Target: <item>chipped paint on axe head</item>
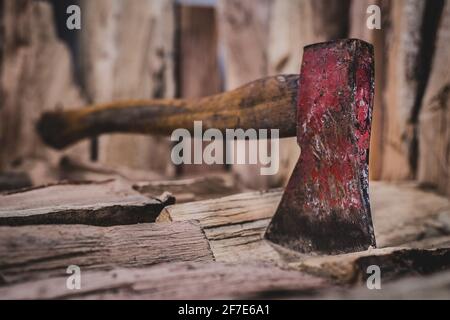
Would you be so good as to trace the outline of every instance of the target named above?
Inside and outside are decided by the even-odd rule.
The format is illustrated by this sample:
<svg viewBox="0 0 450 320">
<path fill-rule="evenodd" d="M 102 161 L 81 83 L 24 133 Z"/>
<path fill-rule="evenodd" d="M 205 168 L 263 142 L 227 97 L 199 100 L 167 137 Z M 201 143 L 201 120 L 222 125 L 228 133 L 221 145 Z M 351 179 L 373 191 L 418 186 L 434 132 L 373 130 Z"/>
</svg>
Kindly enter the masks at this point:
<svg viewBox="0 0 450 320">
<path fill-rule="evenodd" d="M 374 62 L 373 47 L 364 41 L 353 39 L 346 39 L 312 45 L 305 48 L 300 78 L 297 114 L 297 138 L 302 153 L 289 181 L 278 208 L 266 232 L 265 238 L 280 245 L 300 252 L 334 254 L 366 250 L 371 246 L 375 247 L 375 239 L 371 216 L 368 189 L 368 163 L 371 122 L 374 94 Z"/>
</svg>

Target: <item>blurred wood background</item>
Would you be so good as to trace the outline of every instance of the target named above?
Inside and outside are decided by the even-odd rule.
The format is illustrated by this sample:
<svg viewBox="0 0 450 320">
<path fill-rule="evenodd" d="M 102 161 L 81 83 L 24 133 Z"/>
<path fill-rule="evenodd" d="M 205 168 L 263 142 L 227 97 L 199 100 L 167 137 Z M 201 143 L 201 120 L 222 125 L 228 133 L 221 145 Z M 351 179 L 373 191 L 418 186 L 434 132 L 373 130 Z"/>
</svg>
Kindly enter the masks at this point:
<svg viewBox="0 0 450 320">
<path fill-rule="evenodd" d="M 175 168 L 170 161 L 171 142 L 167 138 L 140 136 L 112 135 L 84 142 L 61 153 L 50 150 L 41 143 L 34 130 L 35 121 L 44 110 L 59 108 L 75 108 L 95 103 L 121 99 L 201 96 L 235 88 L 247 82 L 267 75 L 299 72 L 303 46 L 317 42 L 346 37 L 361 38 L 374 44 L 376 55 L 376 100 L 374 112 L 370 165 L 371 179 L 391 181 L 417 179 L 422 185 L 450 196 L 450 0 L 219 0 L 215 1 L 125 0 L 66 1 L 0 0 L 0 172 L 24 170 L 29 173 L 34 184 L 44 183 L 42 171 L 51 171 L 48 166 L 58 166 L 62 154 L 81 162 L 95 161 L 101 167 L 125 167 L 153 172 L 157 175 L 170 178 L 230 170 L 244 185 L 254 188 L 283 186 L 300 154 L 294 139 L 283 140 L 280 146 L 280 172 L 277 176 L 265 177 L 258 175 L 258 166 L 213 166 L 186 166 Z M 70 31 L 65 26 L 67 5 L 79 4 L 82 11 L 82 30 Z M 382 29 L 373 31 L 366 28 L 367 9 L 373 3 L 382 8 Z"/>
</svg>

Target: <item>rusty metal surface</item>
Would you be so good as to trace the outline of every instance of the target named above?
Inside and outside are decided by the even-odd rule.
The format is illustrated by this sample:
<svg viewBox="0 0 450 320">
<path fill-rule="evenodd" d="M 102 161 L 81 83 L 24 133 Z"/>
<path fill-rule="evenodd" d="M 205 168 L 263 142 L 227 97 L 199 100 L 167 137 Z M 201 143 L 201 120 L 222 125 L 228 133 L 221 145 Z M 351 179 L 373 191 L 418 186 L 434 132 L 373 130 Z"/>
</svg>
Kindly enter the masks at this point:
<svg viewBox="0 0 450 320">
<path fill-rule="evenodd" d="M 315 252 L 332 254 L 364 250 L 375 245 L 368 192 L 368 163 L 371 121 L 374 92 L 374 64 L 373 49 L 370 44 L 357 40 L 340 40 L 331 42 L 313 45 L 305 48 L 300 81 L 297 121 L 297 138 L 302 151 L 300 159 L 294 170 L 277 211 L 266 233 L 266 238 L 276 243 L 301 252 Z"/>
</svg>

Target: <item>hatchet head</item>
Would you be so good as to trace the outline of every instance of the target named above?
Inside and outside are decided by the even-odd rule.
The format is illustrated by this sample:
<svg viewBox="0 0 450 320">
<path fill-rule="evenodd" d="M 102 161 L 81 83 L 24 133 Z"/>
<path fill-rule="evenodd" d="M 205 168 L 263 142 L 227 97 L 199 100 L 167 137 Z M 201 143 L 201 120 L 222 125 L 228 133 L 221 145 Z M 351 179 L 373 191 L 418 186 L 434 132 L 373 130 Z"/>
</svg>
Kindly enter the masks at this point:
<svg viewBox="0 0 450 320">
<path fill-rule="evenodd" d="M 297 137 L 301 152 L 300 158 L 291 176 L 278 208 L 264 236 L 272 242 L 300 252 L 316 252 L 330 254 L 367 250 L 370 246 L 375 247 L 375 239 L 371 216 L 368 189 L 368 164 L 371 121 L 374 93 L 374 67 L 373 46 L 360 40 L 348 39 L 312 45 L 305 48 L 299 83 L 299 92 L 297 104 Z"/>
</svg>

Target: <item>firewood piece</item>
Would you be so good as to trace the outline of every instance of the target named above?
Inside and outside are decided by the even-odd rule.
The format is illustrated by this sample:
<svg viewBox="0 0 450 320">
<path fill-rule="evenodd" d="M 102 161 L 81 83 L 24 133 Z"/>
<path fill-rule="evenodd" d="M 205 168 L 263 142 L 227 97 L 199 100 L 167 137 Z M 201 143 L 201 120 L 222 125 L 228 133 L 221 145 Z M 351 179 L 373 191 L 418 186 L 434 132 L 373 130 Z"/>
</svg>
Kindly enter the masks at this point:
<svg viewBox="0 0 450 320">
<path fill-rule="evenodd" d="M 310 258 L 303 261 L 289 264 L 296 269 L 332 279 L 340 283 L 351 283 L 359 281 L 366 281 L 368 277 L 372 273 L 367 273 L 367 268 L 371 265 L 375 265 L 379 266 L 382 272 L 383 281 L 390 281 L 406 275 L 426 275 L 450 268 L 450 248 L 444 248 L 429 250 L 412 248 L 390 247 L 391 248 L 375 249 L 361 252 L 345 254 L 333 256 L 327 256 Z"/>
<path fill-rule="evenodd" d="M 96 103 L 126 99 L 170 98 L 174 96 L 176 88 L 175 73 L 175 31 L 176 25 L 174 10 L 175 0 L 136 0 L 132 1 L 122 0 L 79 0 L 78 2 L 83 13 L 82 20 L 82 32 L 76 32 L 77 53 L 75 59 L 78 66 L 79 79 L 89 102 Z M 123 135 L 122 134 L 99 138 L 98 159 L 101 164 L 112 166 L 123 166 L 144 170 L 151 170 L 164 175 L 173 175 L 174 169 L 170 158 L 171 142 L 157 137 Z"/>
<path fill-rule="evenodd" d="M 41 112 L 55 109 L 66 110 L 77 106 L 87 104 L 76 82 L 70 53 L 67 47 L 59 37 L 56 28 L 55 16 L 50 1 L 14 0 L 5 0 L 0 3 L 0 96 L 0 170 L 10 170 L 12 164 L 27 158 L 39 158 L 53 163 L 60 155 L 44 147 L 34 130 L 35 124 Z M 78 159 L 88 159 L 88 145 L 84 143 L 67 152 Z"/>
<path fill-rule="evenodd" d="M 83 224 L 101 226 L 107 226 L 150 222 L 154 222 L 161 210 L 167 205 L 174 203 L 174 198 L 166 194 L 158 198 L 151 198 L 144 196 L 133 190 L 131 186 L 120 180 L 110 180 L 101 182 L 69 183 L 63 183 L 24 190 L 0 196 L 0 225 L 6 226 L 13 226 L 39 224 Z"/>
<path fill-rule="evenodd" d="M 47 279 L 0 288 L 0 296 L 4 299 L 162 299 L 243 299 L 257 295 L 269 297 L 271 293 L 282 291 L 294 292 L 298 295 L 304 294 L 309 295 L 329 285 L 325 280 L 296 271 L 283 270 L 274 266 L 249 264 L 245 265 L 232 265 L 215 262 L 217 263 L 178 263 L 164 264 L 144 269 L 117 269 L 107 272 L 87 272 L 82 274 L 82 286 L 80 290 L 67 290 L 66 285 L 66 277 Z"/>
<path fill-rule="evenodd" d="M 272 190 L 265 192 L 256 192 L 233 195 L 219 199 L 194 202 L 179 205 L 171 206 L 162 211 L 156 222 L 197 220 L 203 228 L 215 257 L 217 261 L 228 262 L 248 261 L 252 260 L 280 262 L 280 256 L 268 242 L 261 240 L 271 217 L 275 211 L 281 196 L 281 190 Z"/>
<path fill-rule="evenodd" d="M 442 14 L 440 24 L 437 34 L 435 54 L 432 63 L 430 75 L 419 116 L 419 141 L 418 180 L 425 185 L 437 188 L 442 194 L 450 196 L 450 73 L 448 69 L 450 62 L 450 1 L 446 1 Z"/>
<path fill-rule="evenodd" d="M 408 277 L 383 285 L 382 283 L 382 290 L 368 290 L 365 283 L 351 290 L 342 291 L 332 290 L 332 291 L 320 296 L 321 299 L 344 299 L 349 300 L 353 299 L 382 300 L 397 300 L 401 299 L 406 300 L 450 300 L 450 290 L 448 289 L 450 285 L 450 272 L 441 272 L 425 277 Z"/>
<path fill-rule="evenodd" d="M 164 192 L 169 192 L 175 197 L 178 204 L 183 203 L 218 198 L 238 193 L 242 190 L 240 186 L 235 183 L 230 175 L 211 175 L 206 177 L 196 178 L 191 178 L 179 180 L 159 181 L 140 182 L 135 184 L 133 188 L 142 194 L 150 196 L 156 194 L 160 194 Z"/>
<path fill-rule="evenodd" d="M 154 171 L 137 169 L 131 168 L 126 166 L 110 165 L 101 164 L 99 163 L 79 161 L 70 157 L 63 157 L 60 161 L 58 169 L 59 171 L 60 180 L 79 181 L 95 181 L 113 179 L 118 179 L 116 178 L 124 179 L 131 182 L 148 181 L 161 180 L 162 176 Z"/>
<path fill-rule="evenodd" d="M 128 226 L 100 227 L 72 225 L 9 227 L 0 227 L 0 273 L 7 283 L 46 278 L 52 276 L 66 276 L 66 270 L 69 265 L 76 265 L 80 267 L 81 271 L 94 270 L 109 270 L 115 267 L 141 267 L 166 262 L 195 261 L 212 261 L 213 259 L 208 243 L 199 225 L 194 222 L 183 222 L 168 224 L 140 224 Z"/>
</svg>

